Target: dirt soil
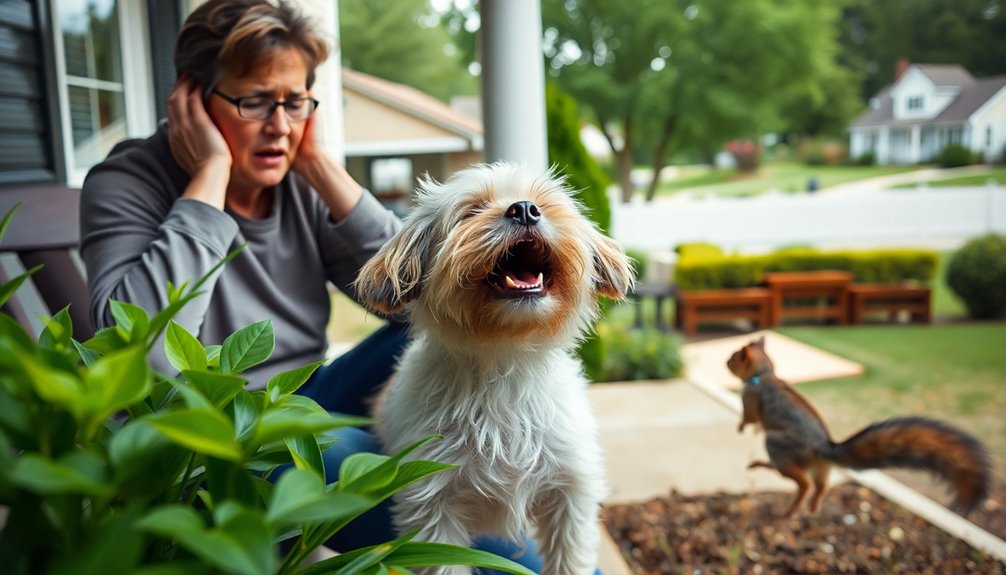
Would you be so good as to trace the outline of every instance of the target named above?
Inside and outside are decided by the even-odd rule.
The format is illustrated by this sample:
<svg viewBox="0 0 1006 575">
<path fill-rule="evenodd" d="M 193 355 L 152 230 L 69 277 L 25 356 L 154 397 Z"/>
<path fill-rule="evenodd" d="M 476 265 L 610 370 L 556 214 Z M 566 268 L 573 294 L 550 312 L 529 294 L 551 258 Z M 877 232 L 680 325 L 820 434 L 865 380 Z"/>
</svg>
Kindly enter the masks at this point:
<svg viewBox="0 0 1006 575">
<path fill-rule="evenodd" d="M 780 516 L 791 500 L 792 493 L 761 493 L 738 495 L 685 496 L 675 493 L 639 504 L 606 506 L 602 514 L 608 529 L 633 573 L 688 575 L 752 574 L 757 575 L 853 573 L 857 574 L 982 575 L 1006 575 L 1006 565 L 951 536 L 904 509 L 855 483 L 833 485 L 823 500 L 821 513 L 812 516 L 805 510 L 798 518 L 788 519 Z M 970 519 L 1003 539 L 1006 535 L 1006 487 L 998 486 L 984 506 L 972 513 Z"/>
</svg>

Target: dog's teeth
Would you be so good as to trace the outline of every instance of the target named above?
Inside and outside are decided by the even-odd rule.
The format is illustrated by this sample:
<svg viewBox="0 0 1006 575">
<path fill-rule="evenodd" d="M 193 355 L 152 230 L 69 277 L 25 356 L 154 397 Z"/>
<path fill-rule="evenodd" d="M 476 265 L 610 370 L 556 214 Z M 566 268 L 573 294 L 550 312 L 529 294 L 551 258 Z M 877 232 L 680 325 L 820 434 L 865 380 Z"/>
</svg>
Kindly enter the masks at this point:
<svg viewBox="0 0 1006 575">
<path fill-rule="evenodd" d="M 539 272 L 536 282 L 535 287 L 539 287 L 542 286 L 543 282 L 543 273 Z"/>
<path fill-rule="evenodd" d="M 508 288 L 514 289 L 518 289 L 518 286 L 508 274 L 506 277 L 505 275 L 505 281 Z"/>
</svg>

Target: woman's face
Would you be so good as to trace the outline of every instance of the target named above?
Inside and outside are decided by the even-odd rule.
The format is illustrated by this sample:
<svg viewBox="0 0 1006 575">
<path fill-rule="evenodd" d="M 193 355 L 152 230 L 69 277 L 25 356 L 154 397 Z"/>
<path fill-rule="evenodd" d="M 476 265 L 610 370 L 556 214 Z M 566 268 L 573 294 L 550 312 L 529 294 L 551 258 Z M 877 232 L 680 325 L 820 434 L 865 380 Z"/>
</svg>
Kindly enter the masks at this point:
<svg viewBox="0 0 1006 575">
<path fill-rule="evenodd" d="M 229 146 L 232 157 L 231 179 L 228 190 L 257 191 L 277 185 L 290 170 L 304 133 L 306 120 L 290 121 L 283 108 L 277 108 L 267 120 L 251 120 L 241 117 L 235 105 L 216 94 L 210 94 L 206 109 Z M 280 49 L 263 59 L 244 76 L 239 78 L 225 73 L 215 89 L 230 98 L 260 96 L 283 102 L 308 96 L 306 84 L 308 71 L 302 54 L 295 47 Z"/>
</svg>

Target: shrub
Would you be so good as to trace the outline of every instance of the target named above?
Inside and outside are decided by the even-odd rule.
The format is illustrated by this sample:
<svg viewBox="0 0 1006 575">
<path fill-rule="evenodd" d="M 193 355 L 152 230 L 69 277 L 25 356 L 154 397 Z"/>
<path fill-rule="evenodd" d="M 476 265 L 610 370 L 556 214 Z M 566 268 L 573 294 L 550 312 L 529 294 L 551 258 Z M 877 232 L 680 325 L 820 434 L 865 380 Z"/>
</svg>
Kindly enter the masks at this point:
<svg viewBox="0 0 1006 575">
<path fill-rule="evenodd" d="M 683 251 L 676 265 L 674 282 L 680 289 L 710 289 L 751 287 L 761 284 L 765 272 L 832 270 L 843 270 L 852 273 L 855 281 L 863 283 L 900 283 L 910 281 L 926 283 L 933 278 L 939 257 L 933 250 L 909 249 L 844 251 L 820 251 L 803 247 L 789 247 L 764 255 L 716 255 L 715 251 L 708 249 Z"/>
<path fill-rule="evenodd" d="M 969 241 L 951 257 L 946 273 L 946 281 L 951 290 L 963 301 L 971 317 L 981 319 L 997 319 L 1006 316 L 1006 235 L 996 234 L 988 234 Z"/>
<path fill-rule="evenodd" d="M 870 152 L 865 152 L 856 158 L 853 162 L 857 165 L 864 166 L 871 166 L 876 164 L 876 157 L 874 151 L 868 151 Z"/>
<path fill-rule="evenodd" d="M 238 330 L 219 345 L 205 346 L 170 318 L 201 293 L 200 287 L 227 259 L 191 286 L 168 286 L 168 306 L 152 316 L 133 304 L 110 302 L 116 326 L 100 330 L 87 342 L 74 341 L 66 307 L 51 318 L 35 343 L 12 317 L 0 313 L 0 505 L 10 510 L 0 537 L 0 562 L 7 574 L 52 573 L 230 573 L 259 575 L 305 573 L 389 572 L 427 565 L 478 564 L 528 575 L 531 571 L 490 554 L 451 546 L 410 541 L 413 532 L 381 546 L 354 551 L 305 567 L 307 556 L 350 521 L 405 486 L 451 466 L 429 461 L 403 461 L 404 457 L 431 437 L 391 457 L 361 452 L 344 460 L 337 483 L 327 486 L 321 450 L 331 444 L 328 430 L 367 423 L 366 419 L 330 414 L 309 398 L 293 394 L 321 362 L 273 376 L 264 390 L 248 391 L 241 372 L 268 359 L 275 344 L 269 320 Z M 179 375 L 160 374 L 151 369 L 146 354 L 163 333 L 166 355 Z M 0 306 L 30 274 L 31 270 L 0 287 Z M 300 541 L 282 558 L 278 542 L 300 535 Z M 273 484 L 266 479 L 282 464 L 294 465 Z M 0 225 L 0 238 L 10 219 L 10 213 Z"/>
<path fill-rule="evenodd" d="M 937 156 L 937 163 L 944 168 L 949 168 L 967 166 L 973 164 L 975 160 L 973 153 L 970 149 L 959 144 L 948 144 Z"/>
<path fill-rule="evenodd" d="M 668 379 L 680 376 L 683 369 L 683 361 L 680 354 L 680 340 L 677 336 L 656 329 L 634 330 L 604 322 L 598 325 L 598 334 L 604 345 L 603 371 L 595 381 L 627 381 Z"/>
</svg>

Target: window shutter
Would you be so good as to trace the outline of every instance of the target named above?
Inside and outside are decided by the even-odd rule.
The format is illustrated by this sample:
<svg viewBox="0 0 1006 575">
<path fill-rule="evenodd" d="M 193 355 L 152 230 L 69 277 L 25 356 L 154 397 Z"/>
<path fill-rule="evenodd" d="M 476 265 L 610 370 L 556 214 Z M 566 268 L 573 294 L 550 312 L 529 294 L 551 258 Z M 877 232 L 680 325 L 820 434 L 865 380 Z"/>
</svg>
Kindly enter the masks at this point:
<svg viewBox="0 0 1006 575">
<path fill-rule="evenodd" d="M 65 178 L 62 162 L 62 145 L 55 99 L 55 84 L 49 25 L 46 2 L 26 0 L 0 0 L 0 186 L 30 183 L 44 183 L 63 182 Z"/>
</svg>

